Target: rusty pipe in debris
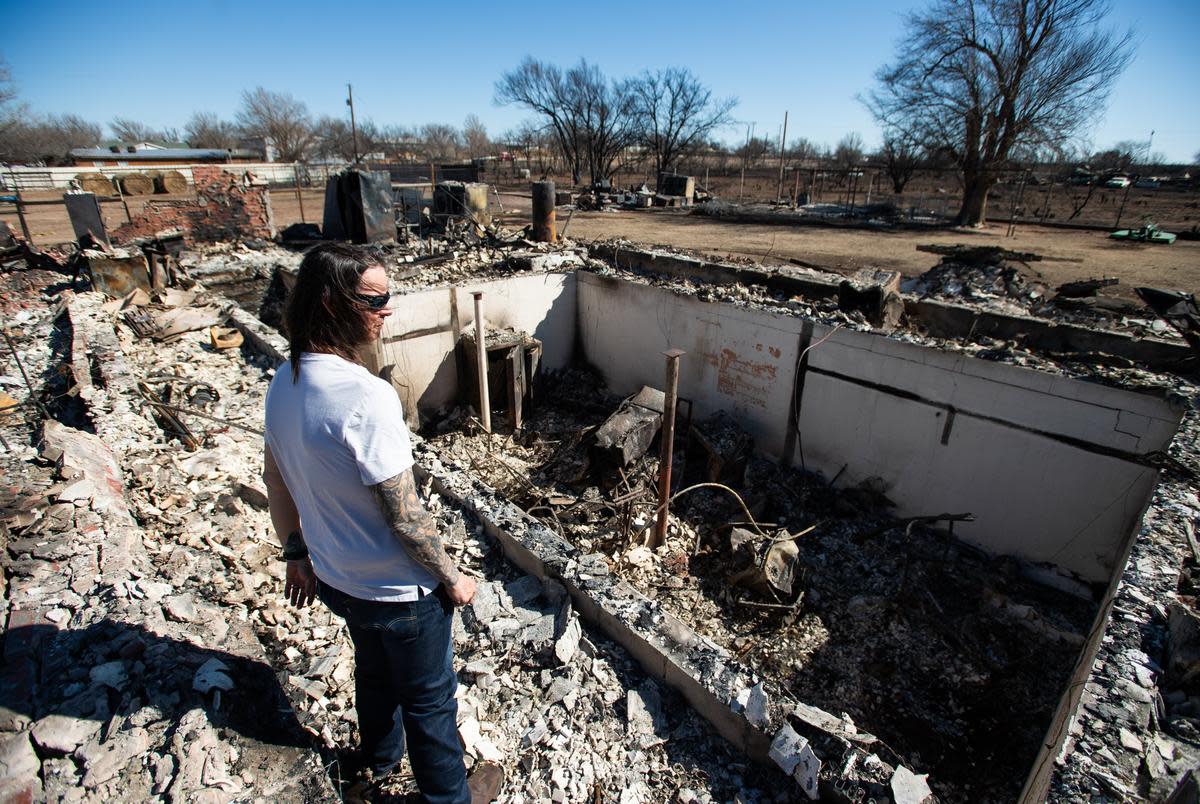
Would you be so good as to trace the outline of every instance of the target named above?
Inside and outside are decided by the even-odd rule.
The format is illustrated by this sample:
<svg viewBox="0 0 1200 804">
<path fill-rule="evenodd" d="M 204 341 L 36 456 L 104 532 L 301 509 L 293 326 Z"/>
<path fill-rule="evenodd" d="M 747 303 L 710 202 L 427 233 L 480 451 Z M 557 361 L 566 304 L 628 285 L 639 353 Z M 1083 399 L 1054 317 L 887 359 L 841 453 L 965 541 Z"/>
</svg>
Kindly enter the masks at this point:
<svg viewBox="0 0 1200 804">
<path fill-rule="evenodd" d="M 476 352 L 479 393 L 480 420 L 485 431 L 491 433 L 490 406 L 488 382 L 486 344 L 486 334 L 482 308 L 483 292 L 477 291 L 472 293 L 474 301 L 474 314 L 476 334 Z"/>
<path fill-rule="evenodd" d="M 672 349 L 664 353 L 666 357 L 666 377 L 665 400 L 662 426 L 659 483 L 659 498 L 658 517 L 650 547 L 655 548 L 665 544 L 669 512 L 669 503 L 671 480 L 671 467 L 673 456 L 673 443 L 679 372 L 679 361 L 684 352 L 678 349 Z"/>
<path fill-rule="evenodd" d="M 556 242 L 555 183 L 551 180 L 531 182 L 532 210 L 532 239 L 536 242 Z"/>
</svg>

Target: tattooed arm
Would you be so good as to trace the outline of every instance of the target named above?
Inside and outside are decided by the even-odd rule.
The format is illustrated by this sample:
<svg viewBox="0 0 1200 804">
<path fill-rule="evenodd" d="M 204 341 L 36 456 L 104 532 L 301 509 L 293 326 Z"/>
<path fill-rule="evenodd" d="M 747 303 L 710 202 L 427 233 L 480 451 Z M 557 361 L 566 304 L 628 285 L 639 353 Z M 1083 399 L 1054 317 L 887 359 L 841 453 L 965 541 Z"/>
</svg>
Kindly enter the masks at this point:
<svg viewBox="0 0 1200 804">
<path fill-rule="evenodd" d="M 475 592 L 475 580 L 460 573 L 445 551 L 442 536 L 433 517 L 424 509 L 417 492 L 411 470 L 406 470 L 370 488 L 386 520 L 408 554 L 423 566 L 443 584 L 453 602 L 458 605 L 469 603 Z"/>
</svg>

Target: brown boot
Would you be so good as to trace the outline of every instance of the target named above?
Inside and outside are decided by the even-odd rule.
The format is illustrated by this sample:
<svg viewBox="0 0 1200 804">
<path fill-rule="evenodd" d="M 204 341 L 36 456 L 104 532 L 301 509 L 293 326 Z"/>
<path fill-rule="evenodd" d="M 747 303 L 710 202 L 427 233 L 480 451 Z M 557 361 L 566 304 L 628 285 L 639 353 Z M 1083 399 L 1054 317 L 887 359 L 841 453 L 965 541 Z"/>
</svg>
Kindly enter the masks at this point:
<svg viewBox="0 0 1200 804">
<path fill-rule="evenodd" d="M 505 777 L 502 767 L 493 762 L 486 761 L 476 764 L 468 780 L 468 788 L 471 794 L 471 804 L 489 804 L 498 796 Z"/>
</svg>

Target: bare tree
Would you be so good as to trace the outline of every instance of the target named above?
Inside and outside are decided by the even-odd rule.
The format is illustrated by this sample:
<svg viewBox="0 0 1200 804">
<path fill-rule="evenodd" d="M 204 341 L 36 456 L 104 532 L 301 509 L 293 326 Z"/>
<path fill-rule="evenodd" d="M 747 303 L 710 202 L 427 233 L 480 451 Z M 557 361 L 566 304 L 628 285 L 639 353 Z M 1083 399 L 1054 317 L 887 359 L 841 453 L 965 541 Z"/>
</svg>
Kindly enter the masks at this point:
<svg viewBox="0 0 1200 804">
<path fill-rule="evenodd" d="M 555 65 L 527 57 L 516 69 L 502 75 L 494 86 L 495 102 L 502 104 L 516 104 L 524 106 L 543 118 L 547 127 L 554 133 L 557 144 L 571 172 L 574 183 L 579 184 L 582 171 L 582 143 L 581 126 L 575 105 L 567 102 L 568 91 L 563 71 Z"/>
<path fill-rule="evenodd" d="M 377 134 L 378 141 L 376 147 L 384 152 L 386 158 L 404 161 L 413 161 L 415 157 L 416 146 L 418 139 L 417 134 L 413 129 L 399 125 L 384 125 L 379 127 Z"/>
<path fill-rule="evenodd" d="M 608 81 L 598 68 L 583 60 L 565 72 L 556 66 L 527 57 L 516 69 L 503 75 L 495 86 L 495 99 L 500 104 L 521 104 L 543 118 L 548 129 L 554 133 L 556 142 L 571 172 L 573 181 L 578 185 L 586 168 L 593 182 L 608 177 L 619 155 L 634 139 L 632 92 L 628 82 Z"/>
<path fill-rule="evenodd" d="M 15 103 L 17 92 L 11 78 L 11 72 L 6 63 L 0 57 L 0 131 L 16 122 L 20 109 L 19 105 Z"/>
<path fill-rule="evenodd" d="M 730 113 L 737 103 L 736 98 L 714 99 L 710 89 L 686 68 L 670 68 L 652 72 L 648 70 L 630 84 L 638 138 L 649 148 L 654 158 L 656 175 L 675 167 L 680 157 L 704 144 L 715 131 L 732 123 Z"/>
<path fill-rule="evenodd" d="M 557 146 L 555 138 L 545 126 L 540 126 L 533 121 L 525 120 L 516 128 L 505 131 L 501 136 L 501 140 L 514 154 L 514 160 L 519 154 L 531 172 L 540 175 L 548 175 L 555 167 L 554 153 Z"/>
<path fill-rule="evenodd" d="M 485 126 L 475 114 L 469 114 L 465 119 L 462 131 L 462 139 L 465 144 L 468 156 L 472 158 L 486 156 L 491 151 L 491 143 Z"/>
<path fill-rule="evenodd" d="M 458 159 L 462 144 L 459 133 L 455 127 L 447 124 L 426 124 L 421 127 L 419 136 L 423 143 L 425 159 L 432 161 L 452 161 Z"/>
<path fill-rule="evenodd" d="M 803 137 L 797 137 L 790 143 L 785 155 L 789 163 L 802 166 L 806 162 L 819 158 L 821 155 L 822 147 Z"/>
<path fill-rule="evenodd" d="M 242 131 L 250 136 L 267 138 L 272 142 L 281 161 L 290 162 L 302 160 L 314 140 L 311 118 L 306 105 L 288 93 L 270 91 L 260 87 L 250 91 L 244 91 L 242 95 L 242 106 L 237 115 L 237 122 Z"/>
<path fill-rule="evenodd" d="M 598 68 L 582 61 L 566 73 L 566 77 L 571 97 L 578 107 L 578 118 L 582 124 L 583 147 L 592 184 L 609 178 L 620 154 L 636 141 L 636 126 L 634 116 L 634 100 L 629 81 L 609 81 Z"/>
<path fill-rule="evenodd" d="M 988 194 L 1017 144 L 1028 143 L 1052 144 L 1064 141 L 1091 122 L 1104 107 L 1111 85 L 1129 62 L 1132 52 L 1132 34 L 1116 35 L 1100 27 L 1108 8 L 1104 0 L 934 0 L 926 10 L 909 15 L 895 61 L 877 71 L 880 86 L 868 96 L 867 105 L 885 128 L 896 127 L 916 133 L 929 149 L 943 148 L 954 157 L 963 179 L 963 201 L 955 222 L 961 225 L 979 225 L 985 220 Z"/>
<path fill-rule="evenodd" d="M 224 149 L 234 149 L 237 144 L 237 131 L 233 123 L 222 120 L 213 112 L 195 112 L 184 126 L 185 139 L 189 146 L 195 148 Z"/>
<path fill-rule="evenodd" d="M 353 160 L 355 153 L 355 145 L 352 130 L 348 121 L 338 117 L 323 116 L 316 120 L 313 126 L 314 140 L 310 150 L 318 157 L 332 159 Z"/>
<path fill-rule="evenodd" d="M 71 114 L 45 118 L 35 117 L 22 112 L 8 125 L 0 127 L 0 161 L 28 163 L 36 162 L 56 163 L 65 161 L 73 148 L 96 147 L 101 137 L 102 131 L 99 125 Z"/>
<path fill-rule="evenodd" d="M 132 143 L 149 141 L 154 142 L 173 142 L 178 140 L 178 132 L 175 128 L 158 129 L 131 118 L 115 117 L 110 121 L 109 126 L 115 138 L 123 142 Z"/>
<path fill-rule="evenodd" d="M 773 146 L 766 138 L 754 137 L 745 141 L 736 149 L 735 153 L 739 158 L 745 162 L 747 167 L 753 167 L 771 152 Z"/>
<path fill-rule="evenodd" d="M 861 163 L 864 155 L 863 138 L 856 132 L 852 132 L 841 138 L 835 147 L 833 157 L 837 164 L 844 170 L 848 171 Z"/>
<path fill-rule="evenodd" d="M 894 191 L 897 195 L 903 194 L 905 188 L 911 179 L 919 161 L 919 149 L 912 137 L 903 132 L 893 130 L 885 132 L 881 152 L 885 171 L 892 183 Z"/>
<path fill-rule="evenodd" d="M 360 157 L 377 151 L 386 150 L 388 139 L 380 127 L 369 119 L 358 121 L 353 130 L 347 118 L 322 116 L 313 125 L 313 144 L 310 150 L 318 157 L 352 161 L 356 154 Z"/>
</svg>

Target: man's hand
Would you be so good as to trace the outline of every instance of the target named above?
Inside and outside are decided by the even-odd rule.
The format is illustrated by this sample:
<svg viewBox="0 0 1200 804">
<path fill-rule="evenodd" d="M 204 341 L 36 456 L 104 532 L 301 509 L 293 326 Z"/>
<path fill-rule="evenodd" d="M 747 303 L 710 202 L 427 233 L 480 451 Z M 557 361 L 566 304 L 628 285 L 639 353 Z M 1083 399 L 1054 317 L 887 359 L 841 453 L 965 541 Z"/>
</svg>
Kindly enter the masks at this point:
<svg viewBox="0 0 1200 804">
<path fill-rule="evenodd" d="M 476 581 L 472 578 L 461 572 L 457 581 L 452 586 L 445 586 L 449 600 L 456 606 L 462 606 L 468 604 L 472 601 L 476 591 Z"/>
<path fill-rule="evenodd" d="M 313 601 L 316 595 L 317 581 L 310 559 L 305 558 L 287 561 L 286 571 L 285 596 L 291 605 L 295 607 L 305 607 Z"/>
</svg>

